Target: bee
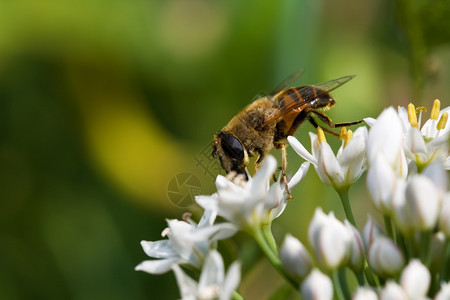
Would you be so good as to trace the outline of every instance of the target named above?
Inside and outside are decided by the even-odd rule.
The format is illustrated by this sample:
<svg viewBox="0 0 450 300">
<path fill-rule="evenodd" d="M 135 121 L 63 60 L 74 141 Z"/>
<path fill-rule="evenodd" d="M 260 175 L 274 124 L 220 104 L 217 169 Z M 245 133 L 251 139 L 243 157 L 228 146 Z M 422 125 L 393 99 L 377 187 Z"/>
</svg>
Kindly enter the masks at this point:
<svg viewBox="0 0 450 300">
<path fill-rule="evenodd" d="M 362 121 L 335 123 L 323 112 L 333 107 L 336 101 L 329 93 L 352 79 L 355 75 L 349 75 L 314 85 L 306 85 L 284 89 L 286 85 L 279 88 L 270 95 L 257 99 L 246 107 L 234 117 L 229 122 L 223 129 L 215 134 L 212 145 L 213 149 L 212 156 L 219 159 L 222 167 L 228 174 L 234 171 L 237 175 L 241 174 L 247 179 L 246 167 L 249 162 L 249 157 L 257 157 L 255 164 L 256 170 L 262 162 L 266 154 L 274 148 L 282 150 L 282 178 L 289 198 L 292 198 L 287 185 L 286 170 L 287 162 L 286 155 L 287 137 L 294 134 L 300 125 L 306 121 L 310 122 L 315 128 L 319 127 L 316 117 L 330 128 L 349 126 L 361 123 Z M 333 131 L 323 128 L 326 133 L 337 136 Z M 290 77 L 298 77 L 303 72 Z"/>
</svg>

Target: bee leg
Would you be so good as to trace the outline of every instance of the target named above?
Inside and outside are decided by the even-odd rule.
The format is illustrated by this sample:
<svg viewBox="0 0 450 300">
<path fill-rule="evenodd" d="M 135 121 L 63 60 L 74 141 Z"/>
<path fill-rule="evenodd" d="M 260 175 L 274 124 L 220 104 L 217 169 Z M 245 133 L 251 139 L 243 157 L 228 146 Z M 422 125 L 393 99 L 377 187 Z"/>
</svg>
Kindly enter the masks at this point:
<svg viewBox="0 0 450 300">
<path fill-rule="evenodd" d="M 259 168 L 259 167 L 264 159 L 265 157 L 264 153 L 260 151 L 258 151 L 259 156 L 254 165 L 255 167 L 255 172 L 257 172 Z"/>
<path fill-rule="evenodd" d="M 338 136 L 340 135 L 326 128 L 321 127 L 324 132 L 333 136 L 339 137 Z M 309 116 L 311 117 L 308 117 L 308 121 L 317 129 L 319 126 L 313 117 Z"/>
<path fill-rule="evenodd" d="M 350 126 L 362 123 L 363 122 L 365 122 L 362 120 L 350 122 L 334 123 L 333 123 L 331 119 L 327 115 L 322 112 L 315 110 L 310 110 L 310 112 L 315 114 L 316 115 L 325 123 L 331 128 L 336 128 Z"/>
<path fill-rule="evenodd" d="M 291 194 L 288 186 L 286 170 L 287 166 L 287 159 L 286 144 L 281 144 L 281 147 L 280 147 L 282 154 L 282 178 L 287 194 L 287 198 L 288 200 L 293 198 Z"/>
</svg>

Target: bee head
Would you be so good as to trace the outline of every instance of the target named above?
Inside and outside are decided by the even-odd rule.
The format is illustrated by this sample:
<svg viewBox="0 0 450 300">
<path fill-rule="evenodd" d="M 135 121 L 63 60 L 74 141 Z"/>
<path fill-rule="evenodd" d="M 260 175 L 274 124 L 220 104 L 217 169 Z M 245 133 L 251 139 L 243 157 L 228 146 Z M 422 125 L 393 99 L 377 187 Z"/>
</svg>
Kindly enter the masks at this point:
<svg viewBox="0 0 450 300">
<path fill-rule="evenodd" d="M 247 152 L 245 148 L 239 139 L 231 133 L 220 131 L 214 136 L 213 143 L 213 149 L 212 156 L 215 158 L 219 158 L 222 168 L 228 173 L 234 171 L 239 174 L 243 174 L 246 176 L 245 168 L 248 162 L 248 156 Z"/>
</svg>

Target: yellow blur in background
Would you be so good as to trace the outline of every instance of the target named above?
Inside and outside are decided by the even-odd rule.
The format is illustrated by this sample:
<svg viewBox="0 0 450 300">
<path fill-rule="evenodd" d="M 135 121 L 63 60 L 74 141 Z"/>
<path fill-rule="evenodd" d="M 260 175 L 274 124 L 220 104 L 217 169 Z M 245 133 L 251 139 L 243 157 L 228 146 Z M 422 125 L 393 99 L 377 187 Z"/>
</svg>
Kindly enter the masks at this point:
<svg viewBox="0 0 450 300">
<path fill-rule="evenodd" d="M 167 218 L 179 218 L 187 210 L 199 216 L 199 210 L 192 202 L 193 190 L 182 185 L 189 178 L 197 193 L 210 194 L 214 192 L 214 180 L 220 170 L 209 155 L 212 136 L 257 95 L 267 94 L 292 73 L 305 68 L 305 73 L 295 84 L 312 84 L 355 73 L 356 78 L 333 92 L 338 104 L 329 114 L 336 123 L 377 116 L 384 107 L 413 103 L 428 106 L 436 97 L 448 106 L 450 93 L 450 44 L 449 3 L 442 0 L 427 4 L 411 1 L 331 1 L 205 0 L 127 1 L 123 0 L 35 1 L 16 0 L 0 2 L 0 240 L 0 299 L 172 299 L 179 296 L 173 275 L 152 276 L 134 271 L 134 266 L 146 258 L 139 244 L 140 240 L 159 240 Z M 293 191 L 294 199 L 274 226 L 280 240 L 288 231 L 306 241 L 306 229 L 316 205 L 342 214 L 338 199 L 330 187 L 323 188 L 312 168 L 306 179 Z M 261 261 L 244 266 L 246 274 L 242 286 L 244 296 L 254 299 L 268 295 L 278 276 Z M 363 177 L 349 192 L 361 224 L 365 223 L 368 203 Z M 308 145 L 311 126 L 305 123 L 295 135 Z M 302 162 L 289 148 L 289 173 L 295 172 Z"/>
</svg>

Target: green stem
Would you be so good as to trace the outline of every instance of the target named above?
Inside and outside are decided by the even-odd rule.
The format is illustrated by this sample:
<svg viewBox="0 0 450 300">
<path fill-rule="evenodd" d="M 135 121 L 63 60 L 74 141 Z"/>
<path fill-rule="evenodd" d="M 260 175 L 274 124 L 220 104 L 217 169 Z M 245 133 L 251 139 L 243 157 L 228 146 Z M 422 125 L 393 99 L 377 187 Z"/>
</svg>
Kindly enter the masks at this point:
<svg viewBox="0 0 450 300">
<path fill-rule="evenodd" d="M 235 300 L 244 300 L 244 297 L 237 292 L 235 290 L 232 295 L 232 299 Z"/>
<path fill-rule="evenodd" d="M 406 257 L 406 261 L 409 261 L 410 257 L 410 254 L 407 248 L 407 246 L 405 242 L 404 236 L 397 230 L 396 233 L 397 240 L 397 244 L 401 249 L 403 253 L 404 253 Z"/>
<path fill-rule="evenodd" d="M 430 230 L 421 232 L 421 237 L 420 235 L 421 241 L 421 247 L 420 254 L 422 263 L 423 263 L 428 269 L 431 263 L 431 246 L 430 248 L 432 234 Z"/>
<path fill-rule="evenodd" d="M 364 273 L 362 272 L 358 272 L 354 271 L 354 273 L 357 279 L 359 287 L 360 286 L 364 286 L 366 281 L 364 275 Z"/>
<path fill-rule="evenodd" d="M 349 299 L 351 298 L 350 293 L 347 282 L 346 273 L 346 269 L 342 267 L 338 269 L 339 279 L 339 280 L 345 299 Z"/>
<path fill-rule="evenodd" d="M 445 243 L 444 250 L 444 258 L 442 267 L 440 275 L 440 281 L 443 282 L 447 282 L 449 279 L 450 259 L 450 239 L 448 238 L 447 238 Z"/>
<path fill-rule="evenodd" d="M 338 269 L 335 269 L 332 273 L 332 277 L 334 289 L 338 300 L 344 300 L 346 299 L 341 285 L 340 277 Z"/>
<path fill-rule="evenodd" d="M 271 223 L 263 225 L 262 226 L 263 234 L 267 242 L 271 248 L 274 253 L 274 254 L 278 255 L 278 247 L 276 242 L 273 236 L 271 229 Z"/>
<path fill-rule="evenodd" d="M 372 271 L 368 265 L 367 260 L 365 263 L 364 269 L 364 273 L 368 283 L 369 283 L 370 286 L 374 287 L 378 287 L 379 285 Z"/>
<path fill-rule="evenodd" d="M 338 193 L 342 203 L 346 217 L 352 225 L 356 228 L 357 228 L 356 224 L 352 211 L 350 204 L 348 193 L 348 188 L 341 190 L 337 190 Z"/>
<path fill-rule="evenodd" d="M 286 272 L 278 255 L 274 253 L 272 248 L 267 241 L 259 225 L 254 225 L 253 227 L 248 229 L 249 234 L 253 237 L 269 261 L 272 265 L 279 273 L 283 277 L 294 287 L 294 289 L 298 290 L 300 284 L 288 274 Z"/>
<path fill-rule="evenodd" d="M 386 231 L 389 238 L 396 243 L 395 236 L 394 238 L 394 233 L 392 225 L 392 221 L 390 217 L 386 215 L 384 215 L 383 218 L 384 218 L 384 222 Z"/>
</svg>

